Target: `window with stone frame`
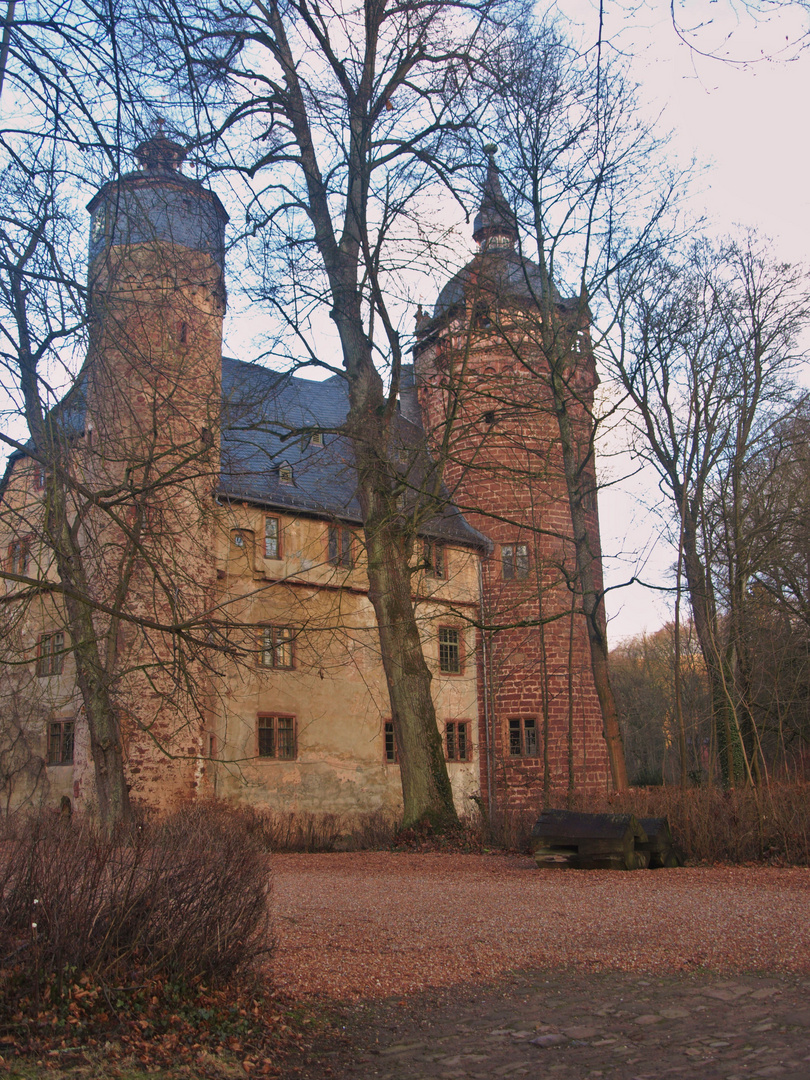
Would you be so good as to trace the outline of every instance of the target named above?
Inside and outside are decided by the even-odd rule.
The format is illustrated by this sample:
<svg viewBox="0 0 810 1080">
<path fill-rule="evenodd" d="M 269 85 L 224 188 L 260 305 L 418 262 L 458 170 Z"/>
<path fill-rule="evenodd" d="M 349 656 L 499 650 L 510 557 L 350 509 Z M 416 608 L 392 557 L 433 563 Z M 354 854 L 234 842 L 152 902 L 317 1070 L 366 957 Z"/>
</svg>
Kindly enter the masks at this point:
<svg viewBox="0 0 810 1080">
<path fill-rule="evenodd" d="M 389 764 L 394 764 L 398 762 L 398 755 L 394 727 L 393 721 L 389 720 L 384 722 L 384 761 Z"/>
<path fill-rule="evenodd" d="M 446 547 L 442 542 L 425 539 L 423 546 L 423 556 L 426 576 L 444 580 L 447 576 L 446 559 Z"/>
<path fill-rule="evenodd" d="M 504 580 L 525 580 L 529 573 L 529 549 L 526 543 L 501 544 L 502 574 Z"/>
<path fill-rule="evenodd" d="M 451 674 L 461 674 L 463 669 L 462 641 L 460 628 L 452 627 L 440 627 L 438 633 L 439 655 L 439 670 L 444 673 Z"/>
<path fill-rule="evenodd" d="M 70 719 L 61 719 L 48 722 L 48 735 L 47 758 L 48 765 L 66 765 L 73 764 L 74 750 L 74 721 Z"/>
<path fill-rule="evenodd" d="M 293 628 L 282 626 L 263 626 L 261 630 L 260 664 L 264 667 L 278 669 L 291 669 L 294 665 L 294 644 L 295 633 Z"/>
<path fill-rule="evenodd" d="M 353 533 L 348 527 L 337 525 L 330 525 L 328 529 L 328 546 L 327 559 L 330 564 L 346 569 L 351 569 L 353 565 Z"/>
<path fill-rule="evenodd" d="M 276 517 L 265 517 L 264 558 L 271 559 L 277 560 L 281 558 L 280 520 Z"/>
<path fill-rule="evenodd" d="M 471 759 L 471 753 L 470 728 L 469 721 L 457 721 L 448 721 L 445 725 L 445 756 L 448 761 L 467 761 Z"/>
<path fill-rule="evenodd" d="M 62 674 L 65 650 L 65 634 L 59 630 L 39 636 L 36 668 L 38 676 L 50 676 Z"/>
<path fill-rule="evenodd" d="M 286 715 L 279 715 L 259 714 L 257 721 L 257 751 L 259 758 L 281 760 L 293 760 L 297 757 L 295 717 Z"/>
<path fill-rule="evenodd" d="M 10 573 L 23 576 L 27 574 L 28 570 L 31 545 L 29 537 L 23 537 L 12 540 L 8 549 L 8 565 Z"/>
<path fill-rule="evenodd" d="M 533 718 L 513 718 L 508 721 L 509 735 L 509 755 L 513 757 L 523 756 L 528 757 L 535 757 L 538 753 L 537 720 Z"/>
</svg>

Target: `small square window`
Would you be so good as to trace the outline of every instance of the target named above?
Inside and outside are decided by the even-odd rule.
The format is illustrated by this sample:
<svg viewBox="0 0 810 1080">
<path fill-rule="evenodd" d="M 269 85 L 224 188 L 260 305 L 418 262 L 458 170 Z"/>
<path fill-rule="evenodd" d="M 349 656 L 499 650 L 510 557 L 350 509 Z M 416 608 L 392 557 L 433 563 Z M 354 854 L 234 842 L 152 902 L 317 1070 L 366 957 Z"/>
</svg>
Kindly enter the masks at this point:
<svg viewBox="0 0 810 1080">
<path fill-rule="evenodd" d="M 280 669 L 293 669 L 293 650 L 294 630 L 289 627 L 268 626 L 261 629 L 261 649 L 260 658 L 261 666 Z"/>
<path fill-rule="evenodd" d="M 439 631 L 439 668 L 443 673 L 461 674 L 461 632 L 455 628 L 441 627 Z"/>
<path fill-rule="evenodd" d="M 424 542 L 424 559 L 426 576 L 442 579 L 446 578 L 446 554 L 445 545 L 439 542 L 426 540 Z"/>
<path fill-rule="evenodd" d="M 529 569 L 529 552 L 527 543 L 501 545 L 502 569 L 502 575 L 505 580 L 515 579 L 524 580 L 528 577 Z"/>
<path fill-rule="evenodd" d="M 329 526 L 328 535 L 328 561 L 333 565 L 348 569 L 353 568 L 353 538 L 351 530 L 342 526 Z"/>
<path fill-rule="evenodd" d="M 386 763 L 397 763 L 398 758 L 393 721 L 384 721 L 384 756 Z"/>
<path fill-rule="evenodd" d="M 55 632 L 40 636 L 38 645 L 37 666 L 37 676 L 49 676 L 62 674 L 65 646 L 65 637 L 63 632 Z"/>
<path fill-rule="evenodd" d="M 316 432 L 311 435 L 310 441 L 311 445 L 316 446 L 324 446 L 324 437 L 322 432 Z"/>
<path fill-rule="evenodd" d="M 538 751 L 537 730 L 536 720 L 532 718 L 523 719 L 509 719 L 509 756 L 525 756 L 532 757 L 537 756 Z"/>
<path fill-rule="evenodd" d="M 280 544 L 280 526 L 279 519 L 274 517 L 265 517 L 265 547 L 264 556 L 268 559 L 278 559 L 281 557 Z"/>
<path fill-rule="evenodd" d="M 243 553 L 248 554 L 252 546 L 253 534 L 251 531 L 242 529 L 231 530 L 231 542 L 233 546 Z"/>
<path fill-rule="evenodd" d="M 280 760 L 294 760 L 296 756 L 295 721 L 292 716 L 279 716 L 259 715 L 257 723 L 257 732 L 258 756 L 262 758 L 270 758 Z"/>
<path fill-rule="evenodd" d="M 445 741 L 446 757 L 448 761 L 465 761 L 470 760 L 470 754 L 471 746 L 469 736 L 469 723 L 465 721 L 450 721 L 445 726 Z"/>
<path fill-rule="evenodd" d="M 74 720 L 59 720 L 48 723 L 48 765 L 57 765 L 72 764 L 74 755 Z"/>
</svg>

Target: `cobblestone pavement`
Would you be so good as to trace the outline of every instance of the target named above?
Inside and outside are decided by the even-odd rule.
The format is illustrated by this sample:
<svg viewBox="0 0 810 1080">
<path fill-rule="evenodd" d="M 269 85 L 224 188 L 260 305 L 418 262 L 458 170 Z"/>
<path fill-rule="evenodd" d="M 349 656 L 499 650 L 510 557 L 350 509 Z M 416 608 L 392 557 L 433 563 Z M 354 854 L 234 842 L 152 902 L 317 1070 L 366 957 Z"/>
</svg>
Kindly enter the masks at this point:
<svg viewBox="0 0 810 1080">
<path fill-rule="evenodd" d="M 614 973 L 572 974 L 546 971 L 512 977 L 495 987 L 425 993 L 401 1000 L 346 1006 L 337 1017 L 344 1037 L 322 1040 L 305 1062 L 289 1074 L 319 1080 L 326 1077 L 359 1080 L 489 1080 L 528 1077 L 532 1080 L 581 1080 L 604 1077 L 613 1080 L 647 1080 L 680 1075 L 708 1080 L 746 1080 L 750 1077 L 810 1080 L 810 978 L 794 976 L 635 976 Z"/>
</svg>

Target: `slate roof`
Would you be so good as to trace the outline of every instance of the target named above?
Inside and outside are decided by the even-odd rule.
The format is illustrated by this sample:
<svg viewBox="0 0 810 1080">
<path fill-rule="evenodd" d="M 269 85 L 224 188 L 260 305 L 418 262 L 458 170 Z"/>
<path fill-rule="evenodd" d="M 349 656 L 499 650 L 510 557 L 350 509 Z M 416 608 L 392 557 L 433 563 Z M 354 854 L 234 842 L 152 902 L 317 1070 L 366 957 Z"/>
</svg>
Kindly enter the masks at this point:
<svg viewBox="0 0 810 1080">
<path fill-rule="evenodd" d="M 465 294 L 470 293 L 485 302 L 492 304 L 515 302 L 524 307 L 535 305 L 544 292 L 540 268 L 513 248 L 487 247 L 480 252 L 460 271 L 453 276 L 441 290 L 434 308 L 433 319 L 441 319 L 465 300 Z M 557 290 L 552 286 L 554 303 L 571 307 L 573 302 L 563 300 Z"/>
<path fill-rule="evenodd" d="M 362 522 L 352 441 L 337 432 L 350 409 L 346 381 L 339 374 L 319 383 L 228 358 L 222 358 L 224 413 L 221 441 L 221 472 L 219 493 L 222 498 L 255 502 L 266 506 L 333 518 L 355 524 Z M 423 430 L 399 415 L 396 419 L 393 455 L 406 482 L 406 508 L 425 516 L 420 534 L 483 549 L 491 547 L 488 539 L 469 525 L 443 489 L 438 502 L 431 504 L 418 492 L 432 489 L 430 473 L 435 467 L 427 452 Z M 292 468 L 293 483 L 284 483 L 280 471 L 282 464 Z M 313 445 L 310 435 L 315 431 L 323 432 L 324 446 Z"/>
<path fill-rule="evenodd" d="M 221 436 L 221 470 L 218 491 L 221 498 L 254 502 L 268 507 L 332 518 L 354 524 L 362 522 L 352 441 L 337 433 L 349 410 L 346 381 L 338 375 L 321 382 L 280 374 L 254 364 L 222 358 L 223 422 Z M 423 430 L 401 416 L 397 416 L 394 452 L 407 484 L 406 508 L 425 517 L 419 534 L 486 550 L 491 542 L 467 523 L 460 511 L 451 504 L 444 488 L 433 505 L 419 495 L 420 490 L 432 490 L 430 473 L 434 466 L 427 452 Z M 85 380 L 83 371 L 65 398 L 52 409 L 50 416 L 62 423 L 65 436 L 81 436 L 85 426 Z M 16 450 L 9 458 L 4 476 L 0 481 L 0 499 L 16 462 L 25 454 Z M 284 464 L 292 468 L 293 483 L 282 482 L 279 467 Z M 315 431 L 323 432 L 324 446 L 313 445 L 310 435 Z"/>
</svg>

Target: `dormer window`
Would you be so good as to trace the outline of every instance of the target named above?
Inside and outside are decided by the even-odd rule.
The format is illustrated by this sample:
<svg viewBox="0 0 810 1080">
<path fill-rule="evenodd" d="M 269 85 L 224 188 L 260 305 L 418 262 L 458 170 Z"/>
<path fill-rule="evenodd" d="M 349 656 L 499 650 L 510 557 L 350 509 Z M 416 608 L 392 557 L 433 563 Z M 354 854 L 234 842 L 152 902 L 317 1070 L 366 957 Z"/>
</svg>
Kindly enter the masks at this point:
<svg viewBox="0 0 810 1080">
<path fill-rule="evenodd" d="M 286 463 L 282 463 L 279 467 L 278 474 L 280 483 L 289 485 L 293 485 L 293 471 L 292 466 Z"/>
<path fill-rule="evenodd" d="M 310 442 L 314 446 L 324 446 L 324 437 L 322 432 L 317 432 L 312 434 Z"/>
</svg>

